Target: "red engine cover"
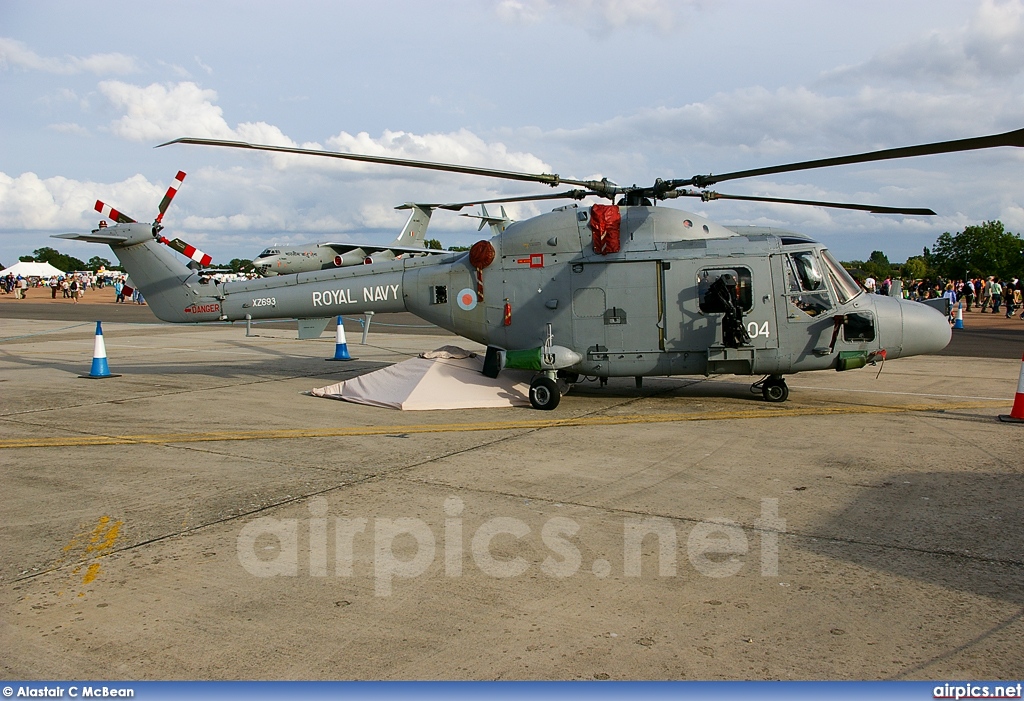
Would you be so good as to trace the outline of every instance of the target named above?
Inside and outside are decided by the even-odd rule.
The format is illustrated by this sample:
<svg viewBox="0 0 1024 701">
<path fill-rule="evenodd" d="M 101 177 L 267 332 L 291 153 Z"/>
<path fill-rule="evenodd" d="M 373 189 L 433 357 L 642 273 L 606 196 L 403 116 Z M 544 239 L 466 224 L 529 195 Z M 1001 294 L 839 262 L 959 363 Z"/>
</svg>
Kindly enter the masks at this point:
<svg viewBox="0 0 1024 701">
<path fill-rule="evenodd" d="M 593 246 L 594 252 L 603 255 L 619 252 L 620 248 L 620 234 L 621 216 L 619 207 L 615 205 L 602 205 L 596 204 L 591 207 L 591 215 L 589 225 L 593 233 Z"/>
</svg>

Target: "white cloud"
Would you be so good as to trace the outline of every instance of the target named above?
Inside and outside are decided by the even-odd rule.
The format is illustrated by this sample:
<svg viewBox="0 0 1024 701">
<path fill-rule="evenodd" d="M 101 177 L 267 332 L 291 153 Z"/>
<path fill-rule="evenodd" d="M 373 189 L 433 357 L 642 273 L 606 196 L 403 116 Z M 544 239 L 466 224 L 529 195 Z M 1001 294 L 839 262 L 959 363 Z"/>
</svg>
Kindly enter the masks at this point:
<svg viewBox="0 0 1024 701">
<path fill-rule="evenodd" d="M 965 51 L 972 64 L 988 75 L 998 78 L 1013 75 L 1020 75 L 1024 69 L 1024 4 L 1019 0 L 998 1 L 986 0 L 981 3 L 977 14 L 968 28 L 964 41 Z"/>
<path fill-rule="evenodd" d="M 502 0 L 495 5 L 495 13 L 500 20 L 509 24 L 534 25 L 545 21 L 571 23 L 582 27 L 592 34 L 606 35 L 615 30 L 634 28 L 653 29 L 666 35 L 678 26 L 680 13 L 686 8 L 699 7 L 702 3 L 698 0 Z"/>
<path fill-rule="evenodd" d="M 156 64 L 168 70 L 171 75 L 182 81 L 186 81 L 192 79 L 192 72 L 180 64 L 173 63 L 169 63 L 163 60 L 158 60 Z"/>
<path fill-rule="evenodd" d="M 201 88 L 194 82 L 184 82 L 173 84 L 152 84 L 143 87 L 119 81 L 103 81 L 97 87 L 113 106 L 126 114 L 110 124 L 110 131 L 119 137 L 134 141 L 167 140 L 184 136 L 235 140 L 274 145 L 296 146 L 295 142 L 285 136 L 278 128 L 263 122 L 243 123 L 231 128 L 224 119 L 222 108 L 215 104 L 218 95 L 215 91 Z"/>
<path fill-rule="evenodd" d="M 495 6 L 495 12 L 499 19 L 509 24 L 538 24 L 550 10 L 550 3 L 546 0 L 500 0 Z"/>
<path fill-rule="evenodd" d="M 126 74 L 137 72 L 139 68 L 135 59 L 120 53 L 95 54 L 84 57 L 67 56 L 63 58 L 42 57 L 28 47 L 25 43 L 13 39 L 0 37 L 0 68 L 9 69 L 13 67 L 33 71 L 69 75 L 81 73 L 91 73 L 99 75 Z"/>
<path fill-rule="evenodd" d="M 335 150 L 361 154 L 422 161 L 467 165 L 496 169 L 533 173 L 549 172 L 550 168 L 544 161 L 530 153 L 510 151 L 502 142 L 488 142 L 465 128 L 453 133 L 416 135 L 408 132 L 385 130 L 379 138 L 374 138 L 364 131 L 354 135 L 342 132 L 327 139 L 327 144 Z"/>
<path fill-rule="evenodd" d="M 249 122 L 230 126 L 225 119 L 215 91 L 203 88 L 192 82 L 138 86 L 119 81 L 102 81 L 98 89 L 123 116 L 113 121 L 110 126 L 111 133 L 131 141 L 169 140 L 184 136 L 236 140 L 250 143 L 294 147 L 300 146 L 279 128 L 265 122 Z M 543 160 L 529 153 L 510 149 L 500 142 L 488 142 L 466 129 L 450 133 L 419 134 L 386 130 L 377 138 L 363 131 L 354 135 L 344 131 L 325 139 L 329 150 L 423 161 L 471 165 L 504 170 L 533 173 L 547 172 L 551 169 Z M 318 159 L 308 156 L 284 154 L 267 155 L 268 160 L 276 169 L 344 173 L 382 173 L 390 177 L 397 176 L 393 168 L 369 165 L 336 159 Z M 306 142 L 300 147 L 315 150 L 324 150 L 318 142 Z M 406 172 L 405 176 L 415 178 L 423 175 Z"/>
<path fill-rule="evenodd" d="M 0 219 L 4 224 L 3 229 L 53 230 L 66 226 L 72 226 L 81 222 L 83 210 L 91 206 L 90 197 L 80 183 L 61 177 L 41 179 L 34 173 L 25 173 L 15 178 L 0 172 Z"/>
<path fill-rule="evenodd" d="M 141 87 L 118 81 L 103 81 L 98 86 L 101 93 L 117 108 L 126 114 L 111 125 L 112 132 L 123 138 L 134 141 L 142 141 L 171 138 L 183 135 L 216 138 L 231 138 L 232 132 L 224 120 L 222 109 L 212 103 L 216 98 L 216 91 L 202 89 L 194 83 L 189 82 L 167 85 L 157 84 Z"/>
<path fill-rule="evenodd" d="M 681 106 L 649 108 L 603 122 L 570 129 L 560 129 L 544 132 L 530 128 L 508 135 L 516 143 L 526 142 L 567 170 L 569 165 L 581 170 L 603 169 L 612 180 L 644 177 L 682 177 L 697 173 L 722 172 L 823 157 L 1006 131 L 1007 115 L 1024 114 L 1024 95 L 995 90 L 974 92 L 971 99 L 955 92 L 913 92 L 891 87 L 866 87 L 850 94 L 830 95 L 803 88 L 782 88 L 772 91 L 762 88 L 740 89 Z"/>
<path fill-rule="evenodd" d="M 76 123 L 58 123 L 46 126 L 49 129 L 60 133 L 71 134 L 79 136 L 89 136 L 90 134 L 88 129 Z"/>
<path fill-rule="evenodd" d="M 952 30 L 934 30 L 903 44 L 883 50 L 862 65 L 842 67 L 828 72 L 822 77 L 825 82 L 846 83 L 873 80 L 893 81 L 903 84 L 933 83 L 963 89 L 994 81 L 1002 81 L 1024 75 L 1024 3 L 1020 0 L 981 0 L 969 25 Z"/>
</svg>

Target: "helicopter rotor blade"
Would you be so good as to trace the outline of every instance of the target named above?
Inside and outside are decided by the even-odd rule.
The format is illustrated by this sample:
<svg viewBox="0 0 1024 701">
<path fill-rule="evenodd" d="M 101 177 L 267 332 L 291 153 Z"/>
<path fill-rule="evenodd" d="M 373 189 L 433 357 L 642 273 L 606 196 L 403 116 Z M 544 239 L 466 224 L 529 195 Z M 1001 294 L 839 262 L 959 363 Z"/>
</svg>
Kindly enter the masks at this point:
<svg viewBox="0 0 1024 701">
<path fill-rule="evenodd" d="M 675 187 L 690 185 L 705 187 L 728 180 L 843 165 L 974 150 L 978 150 L 1005 146 L 1024 147 L 1024 128 L 999 134 L 881 150 L 846 156 L 806 161 L 782 165 L 739 171 L 717 175 L 698 175 L 686 180 L 671 181 Z"/>
<path fill-rule="evenodd" d="M 458 203 L 451 203 L 428 205 L 437 208 L 453 211 L 457 211 L 470 206 L 489 204 L 499 204 L 545 200 L 568 199 L 581 200 L 588 196 L 600 196 L 596 192 L 575 189 L 546 195 L 529 195 L 495 199 L 476 200 Z"/>
<path fill-rule="evenodd" d="M 182 171 L 178 171 L 177 175 L 167 191 L 159 206 L 159 211 L 155 221 L 157 224 L 161 223 L 163 217 L 167 209 L 177 192 L 187 174 Z"/>
<path fill-rule="evenodd" d="M 212 262 L 212 257 L 191 245 L 178 238 L 171 240 L 161 237 L 157 240 L 196 262 L 203 267 L 209 267 Z"/>
<path fill-rule="evenodd" d="M 878 214 L 893 214 L 926 216 L 937 215 L 934 211 L 928 208 L 902 208 L 850 203 L 845 203 L 760 196 L 749 196 L 724 194 L 712 191 L 690 191 L 680 190 L 677 196 L 698 197 L 704 201 L 719 200 L 733 200 L 793 204 L 863 211 Z M 676 195 L 669 195 L 670 199 Z"/>
<path fill-rule="evenodd" d="M 424 169 L 521 181 L 542 183 L 554 187 L 564 184 L 581 186 L 591 189 L 601 190 L 608 189 L 608 195 L 616 194 L 621 189 L 616 185 L 606 180 L 600 181 L 585 181 L 563 178 L 557 174 L 534 174 L 461 165 L 440 163 L 390 157 L 267 145 L 227 140 L 185 137 L 158 145 L 157 148 L 174 144 L 188 144 L 225 147 L 254 150 L 325 157 L 362 162 Z"/>
<path fill-rule="evenodd" d="M 436 204 L 430 206 L 453 210 L 481 203 L 503 203 L 571 197 L 578 199 L 587 196 L 597 196 L 611 199 L 623 193 L 627 204 L 642 204 L 647 199 L 667 199 L 680 196 L 702 196 L 705 201 L 713 199 L 728 199 L 799 204 L 857 210 L 883 214 L 934 215 L 933 210 L 920 208 L 898 208 L 856 204 L 712 194 L 704 195 L 683 192 L 678 189 L 692 186 L 703 189 L 720 182 L 737 179 L 845 165 L 1010 146 L 1024 148 L 1024 128 L 1000 134 L 886 149 L 845 156 L 805 161 L 721 174 L 696 175 L 687 179 L 657 180 L 653 187 L 622 187 L 607 179 L 585 181 L 563 178 L 557 174 L 535 174 L 389 157 L 256 144 L 238 141 L 185 137 L 166 142 L 158 147 L 181 143 L 246 149 L 282 153 L 310 155 L 386 165 L 391 165 L 546 184 L 554 188 L 563 183 L 586 188 L 586 194 L 577 197 L 578 190 L 547 196 L 529 196 L 461 203 Z"/>
<path fill-rule="evenodd" d="M 103 216 L 115 220 L 118 224 L 131 223 L 135 223 L 136 221 L 101 201 L 97 200 L 93 208 Z"/>
</svg>

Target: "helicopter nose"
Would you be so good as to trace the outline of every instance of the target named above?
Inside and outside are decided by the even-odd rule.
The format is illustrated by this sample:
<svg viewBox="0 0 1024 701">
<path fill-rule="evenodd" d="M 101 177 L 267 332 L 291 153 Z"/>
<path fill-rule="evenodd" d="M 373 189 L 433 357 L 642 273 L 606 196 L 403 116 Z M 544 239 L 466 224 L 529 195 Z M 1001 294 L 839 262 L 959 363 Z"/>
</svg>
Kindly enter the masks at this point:
<svg viewBox="0 0 1024 701">
<path fill-rule="evenodd" d="M 900 356 L 907 356 L 939 352 L 947 346 L 952 336 L 950 324 L 944 314 L 931 306 L 919 302 L 900 300 L 899 302 L 902 313 L 903 341 Z"/>
</svg>

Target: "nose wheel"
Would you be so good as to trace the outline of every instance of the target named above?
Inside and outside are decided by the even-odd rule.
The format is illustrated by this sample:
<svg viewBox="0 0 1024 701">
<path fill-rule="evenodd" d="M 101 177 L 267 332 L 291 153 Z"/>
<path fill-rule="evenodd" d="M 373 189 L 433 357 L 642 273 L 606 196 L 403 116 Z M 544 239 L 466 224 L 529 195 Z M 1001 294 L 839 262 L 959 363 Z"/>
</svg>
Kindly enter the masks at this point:
<svg viewBox="0 0 1024 701">
<path fill-rule="evenodd" d="M 786 401 L 789 395 L 789 388 L 782 376 L 771 375 L 752 385 L 752 391 L 760 390 L 765 401 L 774 403 L 778 403 Z"/>
<path fill-rule="evenodd" d="M 544 410 L 553 410 L 558 406 L 561 396 L 557 383 L 555 380 L 545 375 L 539 375 L 531 381 L 529 396 L 531 404 L 535 409 Z"/>
</svg>

